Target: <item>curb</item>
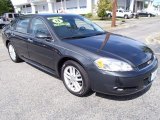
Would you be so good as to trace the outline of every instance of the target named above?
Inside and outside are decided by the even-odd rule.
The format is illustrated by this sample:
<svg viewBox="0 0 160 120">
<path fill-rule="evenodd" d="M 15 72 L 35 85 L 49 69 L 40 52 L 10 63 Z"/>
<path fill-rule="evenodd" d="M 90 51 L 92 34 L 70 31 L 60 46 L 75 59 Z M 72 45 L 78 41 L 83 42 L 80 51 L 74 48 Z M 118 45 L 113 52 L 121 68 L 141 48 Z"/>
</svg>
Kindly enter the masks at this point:
<svg viewBox="0 0 160 120">
<path fill-rule="evenodd" d="M 155 55 L 160 56 L 160 40 L 155 39 L 158 37 L 160 37 L 160 33 L 158 32 L 153 34 L 152 34 L 148 36 L 145 40 L 147 45 L 151 47 L 153 50 L 155 54 Z"/>
<path fill-rule="evenodd" d="M 160 44 L 160 41 L 155 38 L 160 36 L 160 33 L 158 32 L 153 34 L 152 34 L 148 36 L 145 40 L 147 44 L 153 44 L 151 45 L 156 44 Z"/>
</svg>

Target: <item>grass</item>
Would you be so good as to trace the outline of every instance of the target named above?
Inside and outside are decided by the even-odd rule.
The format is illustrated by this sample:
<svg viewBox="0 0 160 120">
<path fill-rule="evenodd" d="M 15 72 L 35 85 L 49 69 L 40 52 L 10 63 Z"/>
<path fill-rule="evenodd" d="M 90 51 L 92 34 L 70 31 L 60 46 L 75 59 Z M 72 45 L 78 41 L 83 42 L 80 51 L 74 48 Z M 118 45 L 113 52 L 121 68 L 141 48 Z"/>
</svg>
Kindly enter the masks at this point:
<svg viewBox="0 0 160 120">
<path fill-rule="evenodd" d="M 93 21 L 112 21 L 112 18 L 107 18 L 107 17 L 103 19 L 99 17 L 95 16 L 93 17 L 87 18 Z M 125 21 L 125 19 L 123 18 L 116 18 L 116 21 Z"/>
</svg>

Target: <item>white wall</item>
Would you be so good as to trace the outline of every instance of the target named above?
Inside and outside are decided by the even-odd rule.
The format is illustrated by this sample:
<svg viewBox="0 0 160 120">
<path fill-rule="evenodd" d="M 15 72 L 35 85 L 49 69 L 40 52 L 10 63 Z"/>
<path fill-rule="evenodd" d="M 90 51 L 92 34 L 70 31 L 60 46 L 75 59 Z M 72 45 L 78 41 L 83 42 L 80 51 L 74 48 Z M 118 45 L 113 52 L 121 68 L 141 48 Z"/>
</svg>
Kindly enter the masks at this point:
<svg viewBox="0 0 160 120">
<path fill-rule="evenodd" d="M 118 8 L 121 8 L 125 9 L 126 7 L 126 0 L 117 0 Z"/>
<path fill-rule="evenodd" d="M 24 7 L 21 8 L 21 13 L 26 14 L 32 13 L 31 7 L 22 8 Z"/>
<path fill-rule="evenodd" d="M 56 13 L 58 11 L 56 10 L 62 9 L 62 7 L 61 2 L 56 2 L 56 0 L 11 0 L 13 4 L 15 7 L 16 8 L 17 8 L 22 10 L 22 13 L 31 13 L 31 10 L 32 11 L 38 11 L 38 13 L 47 13 L 45 12 L 50 13 L 48 12 L 52 13 Z M 93 10 L 93 3 L 95 3 L 99 0 L 65 0 L 63 1 L 63 5 L 64 11 L 65 9 L 67 13 L 73 13 L 82 14 L 91 13 Z M 27 4 L 32 4 L 32 8 L 22 8 L 22 5 L 26 5 Z M 49 10 L 50 7 L 54 10 L 52 10 L 50 9 L 50 12 Z M 48 5 L 48 4 L 49 2 L 49 9 Z M 46 2 L 41 2 L 44 1 Z M 33 13 L 34 13 L 36 12 L 32 12 Z M 16 10 L 17 12 L 17 9 Z"/>
<path fill-rule="evenodd" d="M 12 4 L 15 5 L 22 5 L 29 4 L 28 0 L 11 0 Z"/>
<path fill-rule="evenodd" d="M 38 4 L 36 7 L 36 11 L 38 11 L 38 13 L 44 13 L 48 12 L 48 4 L 46 3 L 41 3 L 43 4 Z"/>
</svg>

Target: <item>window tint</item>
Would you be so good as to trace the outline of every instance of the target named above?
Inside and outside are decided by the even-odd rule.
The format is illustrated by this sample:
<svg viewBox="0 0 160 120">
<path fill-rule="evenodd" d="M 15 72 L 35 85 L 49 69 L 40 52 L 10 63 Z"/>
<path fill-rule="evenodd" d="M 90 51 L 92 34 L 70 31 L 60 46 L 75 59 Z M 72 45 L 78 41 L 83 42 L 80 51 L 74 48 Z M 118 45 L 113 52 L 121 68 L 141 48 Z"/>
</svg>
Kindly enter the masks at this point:
<svg viewBox="0 0 160 120">
<path fill-rule="evenodd" d="M 9 19 L 10 18 L 13 18 L 13 15 L 12 14 L 8 14 Z"/>
<path fill-rule="evenodd" d="M 16 31 L 23 33 L 27 33 L 27 29 L 29 24 L 29 20 L 31 19 L 27 18 L 22 18 L 24 19 L 19 19 L 16 26 Z"/>
<path fill-rule="evenodd" d="M 38 19 L 33 19 L 31 23 L 30 33 L 36 36 L 38 34 L 44 34 L 49 37 L 51 36 L 46 26 L 43 22 L 42 20 Z"/>
</svg>

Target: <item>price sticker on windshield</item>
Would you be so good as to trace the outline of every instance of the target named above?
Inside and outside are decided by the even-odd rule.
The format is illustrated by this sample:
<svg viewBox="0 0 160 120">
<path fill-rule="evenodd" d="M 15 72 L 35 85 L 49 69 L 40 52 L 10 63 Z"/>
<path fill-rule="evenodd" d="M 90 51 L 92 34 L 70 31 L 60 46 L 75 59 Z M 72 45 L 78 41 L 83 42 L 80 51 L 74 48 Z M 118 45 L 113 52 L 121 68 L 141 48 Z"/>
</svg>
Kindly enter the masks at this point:
<svg viewBox="0 0 160 120">
<path fill-rule="evenodd" d="M 63 20 L 59 18 L 55 18 L 57 19 L 52 19 L 52 22 L 56 24 L 60 24 L 63 23 Z"/>
</svg>

